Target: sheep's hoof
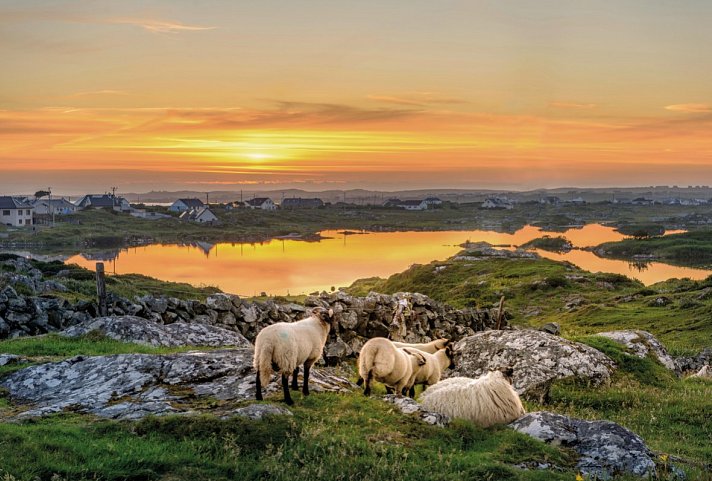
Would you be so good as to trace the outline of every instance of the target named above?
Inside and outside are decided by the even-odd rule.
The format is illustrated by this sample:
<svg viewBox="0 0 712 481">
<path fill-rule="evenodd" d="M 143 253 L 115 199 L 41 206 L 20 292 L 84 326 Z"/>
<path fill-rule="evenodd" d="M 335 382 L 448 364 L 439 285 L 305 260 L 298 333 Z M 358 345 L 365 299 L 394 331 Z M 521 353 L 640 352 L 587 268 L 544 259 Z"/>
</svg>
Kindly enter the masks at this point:
<svg viewBox="0 0 712 481">
<path fill-rule="evenodd" d="M 256 395 L 256 400 L 261 401 L 263 400 L 263 397 L 261 393 L 259 392 L 257 392 Z"/>
<path fill-rule="evenodd" d="M 283 401 L 285 402 L 285 403 L 290 406 L 294 405 L 294 401 L 291 399 L 287 399 Z"/>
<path fill-rule="evenodd" d="M 310 392 L 308 391 L 304 391 L 302 392 L 303 396 L 309 396 L 310 394 Z"/>
</svg>

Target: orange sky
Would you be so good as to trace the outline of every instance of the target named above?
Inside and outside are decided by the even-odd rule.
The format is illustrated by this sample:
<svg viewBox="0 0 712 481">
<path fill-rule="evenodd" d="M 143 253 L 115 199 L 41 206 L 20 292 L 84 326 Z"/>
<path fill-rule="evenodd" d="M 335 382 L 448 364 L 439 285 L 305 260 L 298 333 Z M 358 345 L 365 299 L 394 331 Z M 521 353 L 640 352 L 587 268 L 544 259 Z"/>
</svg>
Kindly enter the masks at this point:
<svg viewBox="0 0 712 481">
<path fill-rule="evenodd" d="M 0 85 L 0 191 L 14 193 L 31 192 L 50 183 L 57 192 L 103 191 L 116 184 L 124 191 L 296 186 L 310 190 L 359 187 L 382 189 L 438 187 L 526 188 L 577 185 L 709 184 L 712 171 L 712 64 L 709 59 L 711 4 L 703 1 L 673 2 L 646 0 L 580 2 L 509 0 L 502 1 L 384 2 L 309 1 L 281 2 L 49 2 L 5 1 L 0 8 L 0 58 L 4 59 Z"/>
</svg>

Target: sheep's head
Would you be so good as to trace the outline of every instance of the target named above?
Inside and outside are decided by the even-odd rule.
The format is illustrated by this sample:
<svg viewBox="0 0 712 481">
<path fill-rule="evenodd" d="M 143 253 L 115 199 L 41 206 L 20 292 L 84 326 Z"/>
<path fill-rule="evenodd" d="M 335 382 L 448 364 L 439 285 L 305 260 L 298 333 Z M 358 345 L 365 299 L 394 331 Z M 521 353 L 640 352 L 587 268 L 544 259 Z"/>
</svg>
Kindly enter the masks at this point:
<svg viewBox="0 0 712 481">
<path fill-rule="evenodd" d="M 513 378 L 514 370 L 510 365 L 506 367 L 501 368 L 497 371 L 501 372 L 502 376 L 511 384 L 513 383 Z"/>
<path fill-rule="evenodd" d="M 455 362 L 455 353 L 452 344 L 451 345 L 449 341 L 445 348 L 445 352 L 450 362 L 449 366 L 448 367 L 449 369 L 453 369 L 456 367 Z"/>
<path fill-rule="evenodd" d="M 334 313 L 333 309 L 329 308 L 319 307 L 315 307 L 311 312 L 312 316 L 313 316 L 321 321 L 325 324 L 332 326 L 334 319 Z"/>
<path fill-rule="evenodd" d="M 435 342 L 435 347 L 439 350 L 445 349 L 445 348 L 449 346 L 451 342 L 450 339 L 444 338 L 440 338 L 442 339 L 437 339 Z"/>
<path fill-rule="evenodd" d="M 424 356 L 419 351 L 406 348 L 404 348 L 403 351 L 412 356 L 416 358 L 417 361 L 419 366 L 423 366 L 426 362 L 426 360 Z"/>
</svg>

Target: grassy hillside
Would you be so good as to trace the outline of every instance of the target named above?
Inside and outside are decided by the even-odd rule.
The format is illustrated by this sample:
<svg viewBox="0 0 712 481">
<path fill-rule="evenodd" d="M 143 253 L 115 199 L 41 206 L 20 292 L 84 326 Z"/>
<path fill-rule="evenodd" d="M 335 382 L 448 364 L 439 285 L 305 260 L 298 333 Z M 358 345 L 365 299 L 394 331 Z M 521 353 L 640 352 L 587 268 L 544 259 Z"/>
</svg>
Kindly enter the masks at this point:
<svg viewBox="0 0 712 481">
<path fill-rule="evenodd" d="M 662 237 L 656 237 L 641 239 L 628 239 L 617 242 L 611 242 L 602 244 L 596 248 L 597 252 L 609 257 L 627 259 L 637 256 L 644 256 L 679 265 L 697 267 L 708 267 L 712 265 L 712 230 L 703 230 L 678 234 L 674 234 Z"/>
<path fill-rule="evenodd" d="M 347 289 L 351 294 L 364 295 L 370 290 L 386 293 L 402 291 L 420 292 L 459 307 L 495 305 L 503 294 L 506 298 L 505 304 L 511 323 L 529 326 L 539 326 L 549 322 L 560 322 L 565 336 L 578 336 L 610 330 L 635 328 L 648 330 L 660 338 L 675 353 L 688 353 L 712 345 L 712 279 L 697 282 L 680 280 L 657 284 L 647 288 L 639 282 L 617 274 L 589 273 L 570 264 L 543 259 L 509 259 L 480 257 L 476 260 L 457 260 L 453 258 L 446 261 L 414 266 L 387 279 L 372 278 L 357 281 Z M 662 297 L 661 306 L 655 301 Z"/>
</svg>

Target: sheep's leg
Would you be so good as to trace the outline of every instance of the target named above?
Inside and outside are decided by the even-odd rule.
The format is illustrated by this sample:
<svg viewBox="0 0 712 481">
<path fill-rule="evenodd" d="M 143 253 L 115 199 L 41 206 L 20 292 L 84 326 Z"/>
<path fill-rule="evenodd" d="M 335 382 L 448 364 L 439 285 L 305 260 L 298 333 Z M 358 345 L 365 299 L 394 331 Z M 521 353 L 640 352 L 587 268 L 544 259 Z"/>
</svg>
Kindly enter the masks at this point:
<svg viewBox="0 0 712 481">
<path fill-rule="evenodd" d="M 303 387 L 302 391 L 304 396 L 308 396 L 310 394 L 309 392 L 309 388 L 308 384 L 309 380 L 310 369 L 314 362 L 315 361 L 311 361 L 307 360 L 304 364 L 304 370 Z"/>
<path fill-rule="evenodd" d="M 261 371 L 257 370 L 256 377 L 256 400 L 263 400 L 262 394 L 261 381 L 260 372 Z"/>
<path fill-rule="evenodd" d="M 282 376 L 282 384 L 284 395 L 284 401 L 290 406 L 294 404 L 294 403 L 291 397 L 289 387 L 289 382 L 288 375 L 282 373 L 281 378 Z"/>
<path fill-rule="evenodd" d="M 413 398 L 414 400 L 415 394 L 415 385 L 413 385 L 410 389 L 408 393 L 409 397 Z"/>
<path fill-rule="evenodd" d="M 369 370 L 369 372 L 365 381 L 364 395 L 366 396 L 370 396 L 371 392 L 371 386 L 372 374 Z"/>
<path fill-rule="evenodd" d="M 363 385 L 364 381 L 364 379 L 359 376 L 357 383 L 357 387 L 358 385 L 359 387 Z"/>
<path fill-rule="evenodd" d="M 388 386 L 386 386 L 386 393 L 389 394 L 393 394 L 394 392 L 393 388 L 392 388 Z"/>
<path fill-rule="evenodd" d="M 298 390 L 298 379 L 299 367 L 297 366 L 294 370 L 292 374 L 292 378 L 291 389 L 294 390 Z"/>
</svg>

